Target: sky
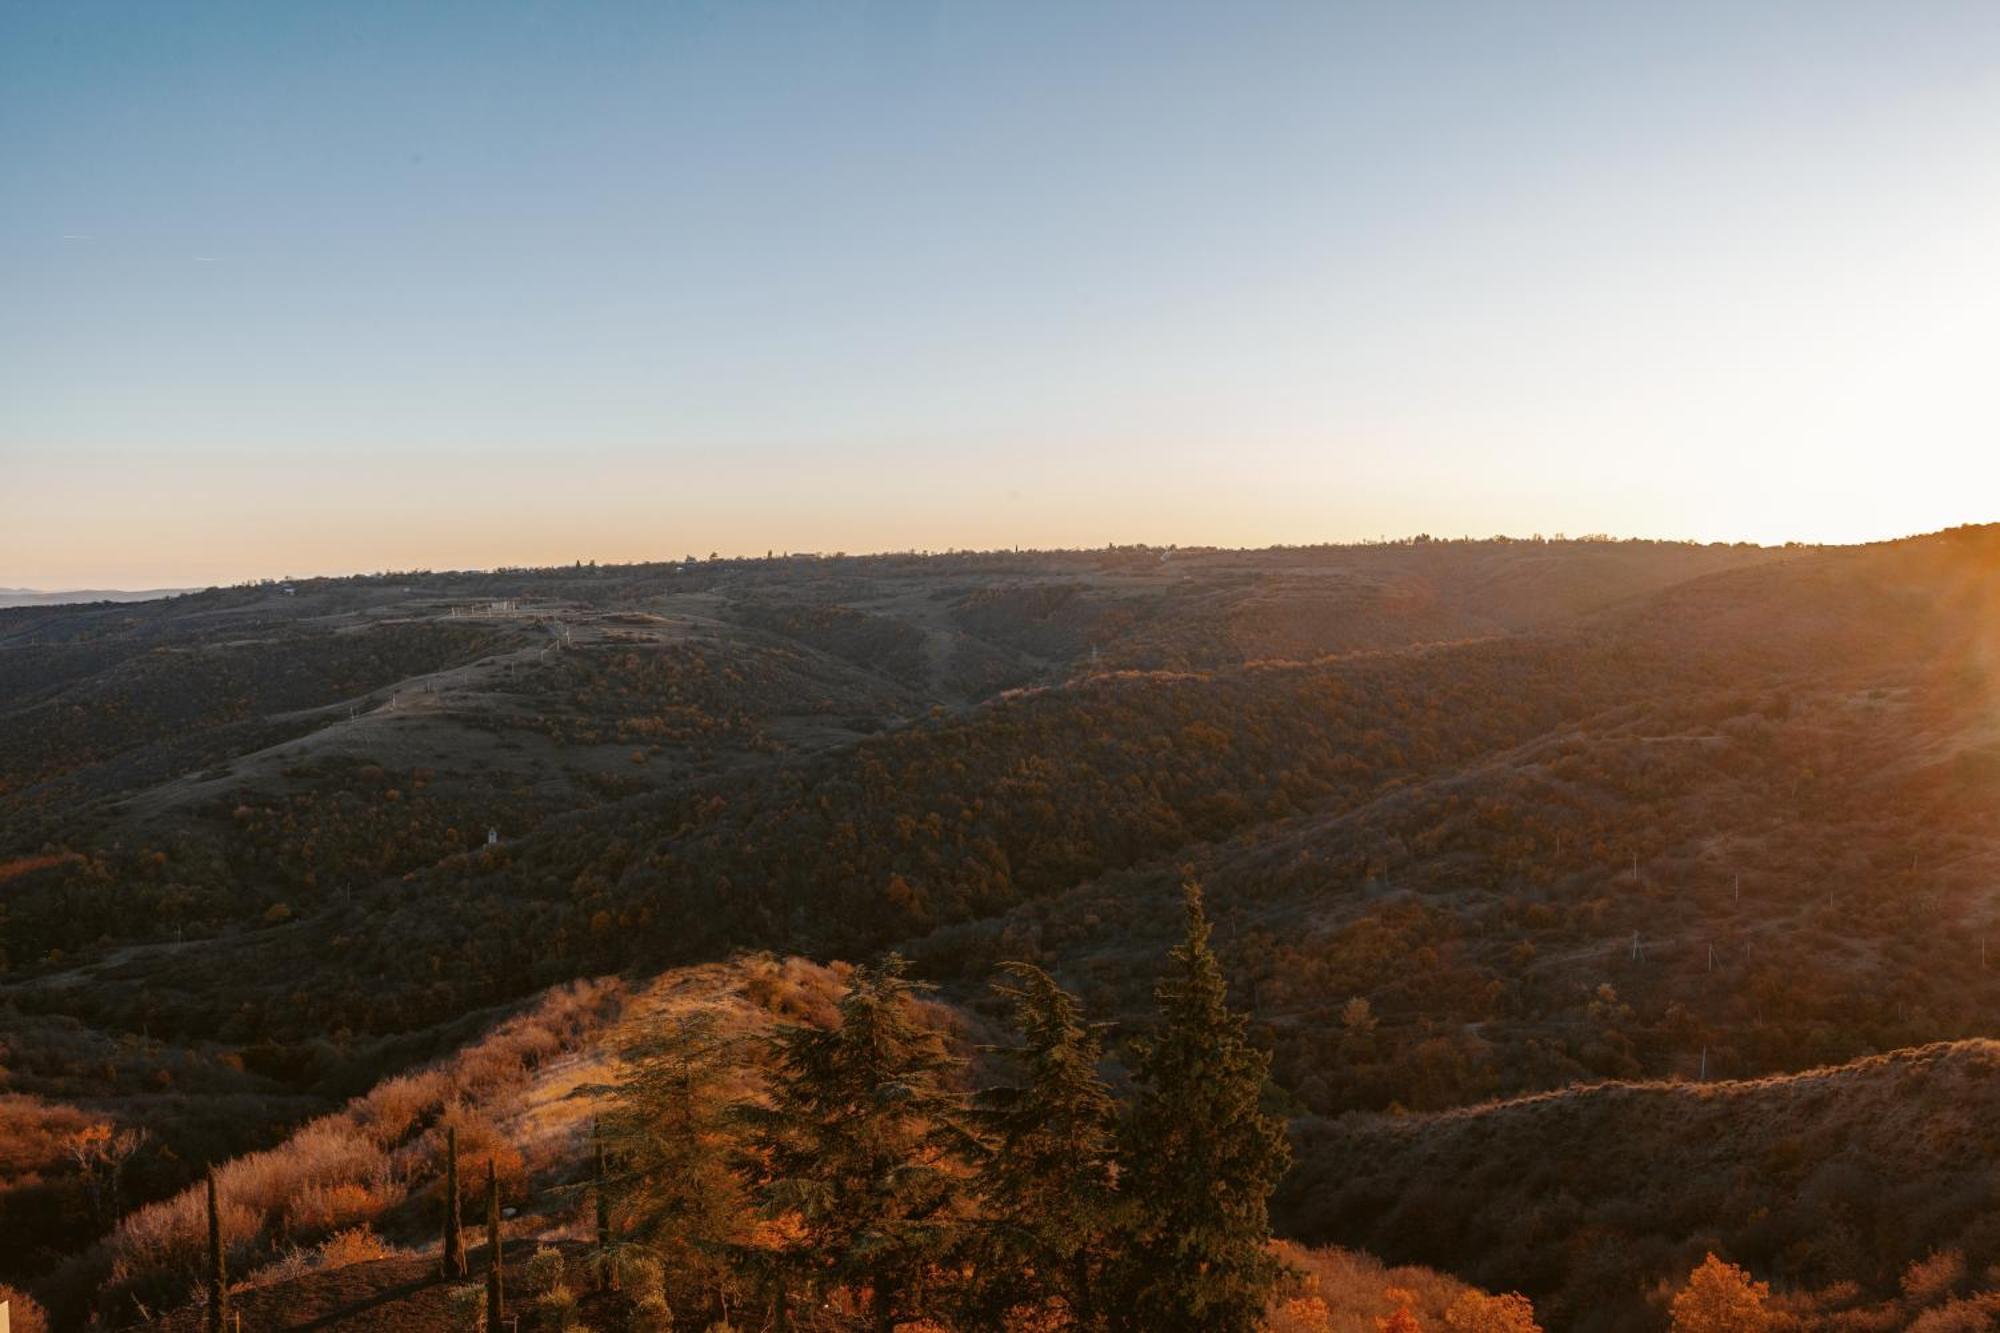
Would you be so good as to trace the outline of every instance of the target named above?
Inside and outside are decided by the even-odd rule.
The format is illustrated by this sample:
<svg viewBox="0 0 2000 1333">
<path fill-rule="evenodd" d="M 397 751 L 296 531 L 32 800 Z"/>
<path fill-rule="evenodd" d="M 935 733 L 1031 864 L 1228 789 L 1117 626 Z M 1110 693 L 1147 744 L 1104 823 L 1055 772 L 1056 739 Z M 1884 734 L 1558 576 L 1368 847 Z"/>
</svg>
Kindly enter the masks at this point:
<svg viewBox="0 0 2000 1333">
<path fill-rule="evenodd" d="M 2000 518 L 2000 7 L 1989 0 L 1759 3 L 894 3 L 205 3 L 0 0 L 0 586 L 176 587 L 264 576 L 797 551 L 1345 541 L 1395 535 L 1592 532 L 1705 540 L 1860 541 Z"/>
</svg>

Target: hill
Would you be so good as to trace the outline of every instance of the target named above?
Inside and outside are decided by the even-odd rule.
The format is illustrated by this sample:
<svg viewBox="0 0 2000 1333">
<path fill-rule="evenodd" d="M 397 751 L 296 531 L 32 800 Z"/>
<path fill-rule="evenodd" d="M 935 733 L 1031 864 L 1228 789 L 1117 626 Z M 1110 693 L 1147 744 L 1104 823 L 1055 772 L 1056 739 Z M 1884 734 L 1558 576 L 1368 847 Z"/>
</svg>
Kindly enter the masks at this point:
<svg viewBox="0 0 2000 1333">
<path fill-rule="evenodd" d="M 1727 1254 L 1773 1280 L 1811 1327 L 1841 1327 L 1839 1315 L 1912 1296 L 1895 1321 L 1844 1326 L 1901 1327 L 1916 1311 L 1976 1285 L 1993 1287 L 2000 1228 L 1992 1203 L 2000 1189 L 2000 1043 L 1980 1040 L 1900 1051 L 1834 1067 L 1747 1081 L 1601 1084 L 1430 1114 L 1312 1118 L 1296 1126 L 1302 1161 L 1282 1193 L 1283 1225 L 1305 1239 L 1335 1236 L 1407 1262 L 1448 1262 L 1475 1281 L 1503 1278 L 1533 1295 L 1551 1326 L 1586 1330 L 1643 1327 L 1657 1319 L 1658 1292 L 1680 1279 L 1708 1249 Z M 1905 1291 L 1912 1267 L 1939 1253 L 1956 1257 L 1931 1275 L 1935 1289 Z"/>
<path fill-rule="evenodd" d="M 54 591 L 8 587 L 0 589 L 0 608 L 19 606 L 46 606 L 110 602 L 116 603 L 146 601 L 176 596 L 197 590 L 185 588 L 138 590 L 122 590 L 102 589 Z"/>
<path fill-rule="evenodd" d="M 392 1079 L 267 1150 L 220 1166 L 218 1176 L 232 1272 L 232 1309 L 256 1328 L 462 1329 L 477 1286 L 439 1277 L 440 1165 L 444 1129 L 457 1132 L 464 1175 L 476 1179 L 493 1161 L 507 1206 L 503 1240 L 505 1283 L 531 1326 L 558 1326 L 557 1284 L 581 1297 L 565 1316 L 608 1327 L 680 1327 L 647 1319 L 632 1290 L 602 1292 L 590 1277 L 591 1133 L 655 1033 L 699 1015 L 748 1053 L 776 1021 L 828 1024 L 849 970 L 799 960 L 750 957 L 675 971 L 633 987 L 603 980 L 554 992 L 445 1061 Z M 87 1304 L 117 1324 L 125 1315 L 164 1311 L 144 1327 L 192 1333 L 202 1327 L 200 1308 L 181 1303 L 200 1284 L 205 1222 L 201 1192 L 194 1189 L 131 1214 L 94 1253 L 75 1261 L 50 1284 L 60 1311 L 72 1318 Z M 1282 1255 L 1295 1269 L 1273 1306 L 1273 1333 L 1339 1333 L 1370 1327 L 1402 1299 L 1434 1319 L 1470 1288 L 1422 1267 L 1386 1268 L 1363 1254 L 1285 1246 Z M 929 1021 L 964 1034 L 966 1019 L 940 1006 L 928 1006 Z M 472 1246 L 473 1274 L 484 1274 L 490 1250 Z"/>
<path fill-rule="evenodd" d="M 260 1148 L 398 1070 L 446 1055 L 545 987 L 606 972 L 640 975 L 759 948 L 841 959 L 899 945 L 973 1015 L 997 962 L 1026 957 L 1050 967 L 1126 1039 L 1145 1030 L 1145 999 L 1183 877 L 1205 881 L 1221 951 L 1293 1112 L 1435 1111 L 1608 1078 L 1760 1077 L 1988 1032 L 2000 989 L 1987 963 L 2000 786 L 1995 529 L 1971 529 L 1874 547 L 1775 551 L 1619 543 L 1449 543 L 1265 552 L 1143 550 L 751 561 L 336 580 L 216 591 L 152 604 L 0 612 L 0 1017 L 18 1148 L 0 1210 L 17 1277 L 42 1272 L 107 1229 L 105 1206 L 61 1148 L 77 1117 L 149 1135 L 125 1168 L 121 1210 L 184 1185 L 193 1163 Z"/>
</svg>

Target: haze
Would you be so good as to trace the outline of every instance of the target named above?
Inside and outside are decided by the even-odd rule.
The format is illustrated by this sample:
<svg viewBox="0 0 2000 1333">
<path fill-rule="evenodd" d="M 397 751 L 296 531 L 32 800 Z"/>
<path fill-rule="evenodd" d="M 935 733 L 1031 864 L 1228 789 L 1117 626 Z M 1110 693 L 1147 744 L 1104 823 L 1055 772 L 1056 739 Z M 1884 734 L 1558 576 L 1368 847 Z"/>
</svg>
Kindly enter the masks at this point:
<svg viewBox="0 0 2000 1333">
<path fill-rule="evenodd" d="M 0 18 L 0 585 L 169 586 L 263 575 L 812 549 L 1326 541 L 1391 534 L 1592 531 L 1708 539 L 1861 541 L 1979 519 L 2000 487 L 1992 351 L 2000 337 L 2000 9 L 1988 4 L 1127 6 L 7 5 Z"/>
</svg>

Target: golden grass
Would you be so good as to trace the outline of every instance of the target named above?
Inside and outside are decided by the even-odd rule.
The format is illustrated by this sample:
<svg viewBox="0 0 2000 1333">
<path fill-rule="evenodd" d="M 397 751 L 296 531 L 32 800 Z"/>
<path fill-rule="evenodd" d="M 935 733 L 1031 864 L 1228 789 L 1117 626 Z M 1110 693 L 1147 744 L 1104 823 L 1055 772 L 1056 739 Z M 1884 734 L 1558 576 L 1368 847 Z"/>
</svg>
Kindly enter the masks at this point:
<svg viewBox="0 0 2000 1333">
<path fill-rule="evenodd" d="M 536 1179 L 561 1175 L 584 1157 L 592 1126 L 627 1069 L 626 1050 L 654 1022 L 697 1011 L 713 1015 L 724 1034 L 753 1035 L 781 1021 L 829 1021 L 849 969 L 759 955 L 671 971 L 636 989 L 610 979 L 553 988 L 529 1009 L 447 1059 L 385 1080 L 335 1113 L 310 1121 L 277 1147 L 226 1162 L 216 1169 L 232 1269 L 265 1284 L 393 1253 L 376 1231 L 393 1222 L 432 1217 L 441 1182 L 444 1130 L 458 1130 L 461 1177 L 469 1196 L 492 1161 L 508 1205 L 526 1203 Z M 197 1281 L 206 1237 L 205 1193 L 196 1187 L 128 1215 L 88 1261 L 116 1301 L 176 1301 Z M 565 1220 L 552 1216 L 536 1224 L 560 1235 Z M 407 1238 L 421 1246 L 434 1243 L 421 1233 Z"/>
<path fill-rule="evenodd" d="M 537 1004 L 436 1066 L 391 1078 L 338 1112 L 308 1122 L 277 1147 L 222 1163 L 216 1171 L 224 1237 L 234 1272 L 269 1266 L 301 1247 L 344 1234 L 350 1240 L 318 1255 L 317 1266 L 334 1266 L 364 1252 L 357 1238 L 386 1213 L 435 1185 L 444 1125 L 460 1129 L 461 1166 L 468 1181 L 478 1179 L 491 1159 L 512 1196 L 523 1193 L 526 1168 L 520 1152 L 496 1121 L 496 1112 L 518 1097 L 559 1054 L 588 1044 L 616 1020 L 626 995 L 622 983 L 608 980 L 573 983 L 547 992 Z M 171 1300 L 196 1279 L 206 1246 L 206 1197 L 197 1185 L 129 1214 L 87 1260 L 113 1299 Z"/>
</svg>

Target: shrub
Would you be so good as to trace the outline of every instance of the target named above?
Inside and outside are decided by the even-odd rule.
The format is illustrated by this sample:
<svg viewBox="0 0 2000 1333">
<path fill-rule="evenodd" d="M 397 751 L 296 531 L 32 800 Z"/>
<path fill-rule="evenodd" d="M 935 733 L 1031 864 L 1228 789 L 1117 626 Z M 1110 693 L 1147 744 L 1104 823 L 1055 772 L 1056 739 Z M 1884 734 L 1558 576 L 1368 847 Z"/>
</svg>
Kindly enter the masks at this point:
<svg viewBox="0 0 2000 1333">
<path fill-rule="evenodd" d="M 526 1290 L 531 1293 L 542 1294 L 551 1292 L 562 1282 L 565 1275 L 565 1261 L 560 1251 L 550 1247 L 538 1247 L 526 1264 L 525 1273 Z"/>
<path fill-rule="evenodd" d="M 16 1288 L 0 1282 L 0 1302 L 8 1303 L 11 1319 L 11 1333 L 47 1333 L 48 1327 L 46 1312 L 33 1298 Z"/>
<path fill-rule="evenodd" d="M 1955 1294 L 1966 1278 L 1966 1266 L 1963 1253 L 1955 1249 L 1935 1252 L 1925 1258 L 1911 1262 L 1903 1274 L 1900 1283 L 1904 1298 L 1919 1307 L 1935 1305 Z"/>
<path fill-rule="evenodd" d="M 1540 1333 L 1531 1301 L 1519 1294 L 1491 1295 L 1479 1292 L 1466 1292 L 1445 1311 L 1444 1322 L 1451 1333 Z"/>
<path fill-rule="evenodd" d="M 1908 1333 L 1986 1333 L 1994 1327 L 1995 1301 L 1990 1297 L 1983 1299 L 1955 1300 L 1921 1314 L 1907 1326 Z"/>
<path fill-rule="evenodd" d="M 1710 1252 L 1670 1303 L 1670 1327 L 1673 1333 L 1761 1333 L 1772 1326 L 1772 1318 L 1767 1305 L 1769 1285 L 1752 1280 L 1746 1271 Z"/>
<path fill-rule="evenodd" d="M 557 1281 L 554 1285 L 537 1296 L 536 1303 L 556 1328 L 566 1330 L 574 1329 L 578 1318 L 578 1299 L 576 1293 L 565 1283 Z"/>
<path fill-rule="evenodd" d="M 393 1077 L 383 1082 L 355 1103 L 352 1113 L 362 1129 L 375 1142 L 386 1149 L 399 1144 L 422 1122 L 440 1111 L 453 1089 L 451 1075 L 443 1069 L 430 1069 L 418 1073 Z"/>
<path fill-rule="evenodd" d="M 671 1333 L 674 1323 L 671 1306 L 666 1296 L 664 1268 L 658 1260 L 642 1254 L 626 1250 L 617 1260 L 621 1288 L 630 1296 L 633 1306 L 632 1326 L 639 1333 Z"/>
<path fill-rule="evenodd" d="M 386 1204 L 367 1186 L 354 1181 L 312 1186 L 302 1191 L 286 1204 L 283 1215 L 287 1233 L 309 1235 L 320 1234 L 365 1223 L 379 1214 Z"/>
<path fill-rule="evenodd" d="M 392 1257 L 395 1251 L 365 1226 L 356 1226 L 338 1232 L 322 1243 L 318 1250 L 317 1266 L 323 1269 L 333 1269 L 353 1264 Z"/>
<path fill-rule="evenodd" d="M 243 1285 L 253 1289 L 279 1285 L 302 1277 L 315 1270 L 314 1254 L 303 1248 L 295 1246 L 287 1250 L 282 1256 L 250 1272 L 243 1280 Z"/>
<path fill-rule="evenodd" d="M 487 1296 L 484 1284 L 475 1282 L 452 1287 L 449 1294 L 449 1305 L 452 1327 L 462 1333 L 482 1333 L 485 1327 Z"/>
<path fill-rule="evenodd" d="M 1272 1249 L 1290 1272 L 1268 1316 L 1269 1333 L 1376 1333 L 1381 1320 L 1392 1316 L 1399 1305 L 1406 1305 L 1423 1328 L 1437 1328 L 1452 1306 L 1467 1295 L 1482 1295 L 1455 1278 L 1424 1268 L 1407 1266 L 1390 1269 L 1370 1255 L 1335 1248 L 1307 1249 L 1288 1242 L 1277 1242 Z"/>
</svg>

